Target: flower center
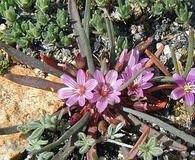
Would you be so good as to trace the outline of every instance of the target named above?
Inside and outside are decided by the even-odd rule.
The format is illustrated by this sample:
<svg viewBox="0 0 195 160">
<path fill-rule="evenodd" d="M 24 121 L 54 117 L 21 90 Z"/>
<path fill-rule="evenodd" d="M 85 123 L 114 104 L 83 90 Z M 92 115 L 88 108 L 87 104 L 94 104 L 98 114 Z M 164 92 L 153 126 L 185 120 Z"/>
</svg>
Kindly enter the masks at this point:
<svg viewBox="0 0 195 160">
<path fill-rule="evenodd" d="M 109 94 L 110 90 L 110 86 L 107 84 L 103 84 L 101 88 L 100 89 L 100 95 L 105 96 L 107 96 Z"/>
<path fill-rule="evenodd" d="M 193 82 L 190 82 L 186 83 L 184 87 L 184 91 L 188 93 L 189 92 L 193 91 L 194 90 L 195 92 L 195 84 L 191 83 Z"/>
<path fill-rule="evenodd" d="M 81 85 L 79 85 L 78 88 L 77 92 L 80 96 L 84 94 L 86 89 L 85 86 Z"/>
</svg>

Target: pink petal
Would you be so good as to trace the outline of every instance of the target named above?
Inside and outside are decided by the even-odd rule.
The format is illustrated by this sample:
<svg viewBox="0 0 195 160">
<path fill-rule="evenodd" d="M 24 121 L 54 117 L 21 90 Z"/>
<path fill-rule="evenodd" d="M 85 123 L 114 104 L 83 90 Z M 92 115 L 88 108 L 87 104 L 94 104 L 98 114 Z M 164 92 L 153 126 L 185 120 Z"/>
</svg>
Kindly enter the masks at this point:
<svg viewBox="0 0 195 160">
<path fill-rule="evenodd" d="M 86 84 L 85 83 L 85 76 L 86 76 L 83 70 L 81 69 L 79 69 L 77 73 L 77 83 L 81 84 L 82 85 Z"/>
<path fill-rule="evenodd" d="M 119 61 L 122 65 L 127 57 L 128 59 L 128 49 L 123 49 L 123 50 L 119 58 Z"/>
<path fill-rule="evenodd" d="M 184 78 L 177 73 L 176 72 L 173 76 L 173 78 L 179 86 L 184 86 L 185 85 L 185 81 Z"/>
<path fill-rule="evenodd" d="M 86 98 L 87 99 L 89 100 L 93 98 L 93 93 L 91 92 L 86 92 L 84 95 Z"/>
<path fill-rule="evenodd" d="M 65 85 L 72 88 L 76 88 L 77 85 L 76 84 L 75 80 L 71 78 L 71 77 L 65 74 L 63 74 L 60 78 L 62 79 Z"/>
<path fill-rule="evenodd" d="M 85 104 L 85 97 L 83 96 L 79 96 L 78 98 L 79 104 L 80 106 L 84 106 Z"/>
<path fill-rule="evenodd" d="M 142 65 L 146 65 L 144 64 L 150 59 L 148 58 L 144 58 L 140 60 L 140 62 Z"/>
<path fill-rule="evenodd" d="M 140 88 L 139 88 L 135 89 L 135 91 L 136 95 L 140 97 L 144 97 L 144 94 L 142 89 Z"/>
<path fill-rule="evenodd" d="M 118 74 L 115 70 L 111 70 L 106 74 L 105 81 L 106 79 L 106 83 L 110 84 L 111 86 L 116 82 L 118 75 Z"/>
<path fill-rule="evenodd" d="M 59 99 L 65 99 L 70 97 L 74 95 L 74 89 L 66 87 L 64 88 L 62 88 L 57 91 L 57 95 Z"/>
<path fill-rule="evenodd" d="M 184 96 L 185 94 L 185 93 L 182 87 L 178 87 L 174 89 L 171 93 L 172 98 L 175 100 L 176 100 Z"/>
<path fill-rule="evenodd" d="M 91 91 L 96 87 L 98 83 L 97 80 L 93 79 L 88 80 L 85 84 L 85 86 L 87 91 Z"/>
<path fill-rule="evenodd" d="M 149 72 L 145 74 L 142 76 L 142 81 L 145 82 L 149 81 L 154 75 L 154 73 Z"/>
<path fill-rule="evenodd" d="M 94 76 L 94 77 L 98 82 L 99 83 L 105 83 L 105 80 L 103 75 L 101 71 L 97 70 L 96 70 L 93 76 Z"/>
<path fill-rule="evenodd" d="M 90 99 L 90 103 L 92 103 L 97 102 L 100 98 L 101 97 L 99 93 L 98 92 L 94 92 L 96 93 L 93 93 L 93 97 L 94 98 Z"/>
<path fill-rule="evenodd" d="M 114 101 L 115 103 L 119 103 L 120 102 L 120 98 L 116 95 L 115 94 L 111 94 L 108 96 L 109 100 L 108 100 L 110 104 L 110 100 L 111 102 Z"/>
<path fill-rule="evenodd" d="M 96 103 L 96 107 L 97 107 L 99 113 L 102 113 L 106 108 L 108 104 L 108 101 L 106 99 L 102 99 Z"/>
<path fill-rule="evenodd" d="M 147 89 L 153 86 L 153 84 L 149 82 L 145 82 L 147 83 L 143 83 L 141 86 L 142 89 Z"/>
<path fill-rule="evenodd" d="M 66 105 L 70 107 L 71 106 L 75 104 L 78 100 L 78 96 L 77 95 L 73 95 L 73 96 L 69 98 L 66 102 Z"/>
<path fill-rule="evenodd" d="M 192 106 L 194 103 L 194 94 L 189 92 L 190 93 L 186 93 L 184 97 L 185 101 L 188 106 Z"/>
<path fill-rule="evenodd" d="M 138 63 L 139 57 L 139 51 L 134 49 L 132 49 L 131 52 L 130 57 L 128 62 L 128 66 L 132 67 L 133 66 Z"/>
<path fill-rule="evenodd" d="M 113 90 L 118 90 L 122 84 L 124 80 L 122 79 L 120 79 L 116 81 L 112 86 Z"/>
<path fill-rule="evenodd" d="M 195 68 L 192 68 L 188 74 L 186 78 L 186 81 L 189 82 L 195 82 Z"/>
</svg>

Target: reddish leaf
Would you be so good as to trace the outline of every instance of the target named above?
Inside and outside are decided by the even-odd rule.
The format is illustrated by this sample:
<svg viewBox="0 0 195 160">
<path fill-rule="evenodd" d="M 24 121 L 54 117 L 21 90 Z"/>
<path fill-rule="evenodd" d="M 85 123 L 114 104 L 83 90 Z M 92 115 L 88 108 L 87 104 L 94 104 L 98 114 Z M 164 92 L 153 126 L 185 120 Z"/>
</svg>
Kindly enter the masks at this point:
<svg viewBox="0 0 195 160">
<path fill-rule="evenodd" d="M 146 126 L 146 127 L 144 131 L 134 146 L 130 151 L 125 159 L 128 160 L 133 160 L 137 154 L 139 150 L 139 146 L 143 144 L 146 140 L 150 132 L 150 127 Z"/>
<path fill-rule="evenodd" d="M 170 72 L 166 69 L 164 65 L 161 64 L 161 63 L 155 55 L 147 49 L 146 48 L 145 52 L 147 55 L 159 69 L 167 76 L 171 76 Z"/>
<path fill-rule="evenodd" d="M 43 61 L 47 64 L 63 72 L 63 67 L 57 65 L 58 63 L 48 57 L 42 53 L 40 53 L 40 56 Z"/>
</svg>

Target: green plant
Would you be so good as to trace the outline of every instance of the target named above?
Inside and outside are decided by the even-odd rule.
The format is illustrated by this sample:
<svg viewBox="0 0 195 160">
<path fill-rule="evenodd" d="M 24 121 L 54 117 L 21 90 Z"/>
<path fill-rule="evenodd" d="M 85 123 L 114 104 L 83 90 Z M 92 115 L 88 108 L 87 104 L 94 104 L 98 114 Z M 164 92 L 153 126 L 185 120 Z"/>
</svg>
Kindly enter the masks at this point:
<svg viewBox="0 0 195 160">
<path fill-rule="evenodd" d="M 150 138 L 148 142 L 147 143 L 140 146 L 140 150 L 143 154 L 144 158 L 144 160 L 151 160 L 153 159 L 152 156 L 159 156 L 163 154 L 163 150 L 159 147 L 157 147 L 157 139 L 155 138 Z"/>
<path fill-rule="evenodd" d="M 97 32 L 97 33 L 102 34 L 105 32 L 105 28 L 103 18 L 102 20 L 101 12 L 99 11 L 95 11 L 95 12 L 92 17 L 90 21 L 90 24 L 94 27 Z"/>
<path fill-rule="evenodd" d="M 36 121 L 31 121 L 31 122 L 25 125 L 17 127 L 19 131 L 27 133 L 28 132 L 32 130 L 33 130 L 32 134 L 27 138 L 30 140 L 39 139 L 43 133 L 45 129 L 49 129 L 52 130 L 56 128 L 56 116 L 51 116 L 47 115 L 39 121 L 35 122 Z M 32 142 L 34 142 L 33 140 Z"/>
<path fill-rule="evenodd" d="M 136 2 L 138 5 L 139 6 L 143 8 L 146 8 L 148 6 L 148 2 L 150 1 L 146 0 L 137 0 Z"/>
<path fill-rule="evenodd" d="M 109 125 L 108 130 L 108 138 L 113 139 L 120 138 L 124 136 L 124 134 L 120 133 L 118 133 L 122 128 L 124 126 L 124 122 L 122 122 L 120 123 L 114 127 L 113 128 L 112 124 Z"/>
<path fill-rule="evenodd" d="M 48 142 L 48 140 L 32 139 L 34 140 L 28 140 L 29 144 L 25 147 L 27 151 L 31 152 L 29 151 L 31 151 L 40 149 L 44 144 L 45 146 Z"/>
<path fill-rule="evenodd" d="M 121 19 L 124 19 L 125 20 L 130 18 L 132 14 L 131 9 L 131 7 L 128 1 L 126 0 L 125 3 L 126 4 L 119 4 L 119 7 L 117 7 L 117 11 L 119 12 Z"/>
<path fill-rule="evenodd" d="M 0 75 L 4 74 L 7 70 L 9 66 L 10 65 L 9 60 L 6 59 L 5 56 L 4 56 L 0 54 Z"/>
<path fill-rule="evenodd" d="M 65 3 L 61 3 L 61 7 L 59 8 L 56 3 L 52 0 L 19 0 L 15 1 L 7 0 L 2 0 L 0 3 L 0 16 L 5 19 L 8 26 L 1 36 L 1 39 L 12 45 L 16 44 L 17 48 L 24 49 L 30 48 L 32 49 L 41 48 L 42 51 L 50 47 L 46 47 L 51 45 L 56 46 L 56 50 L 69 47 L 73 45 L 75 41 L 72 35 L 72 30 L 70 27 L 70 22 Z M 43 49 L 43 45 L 45 46 Z"/>
<path fill-rule="evenodd" d="M 182 3 L 179 7 L 178 5 L 175 9 L 175 12 L 177 16 L 176 21 L 179 23 L 188 23 L 190 19 L 191 15 L 192 17 L 192 12 L 189 12 L 186 4 L 182 5 Z"/>
<path fill-rule="evenodd" d="M 77 147 L 80 147 L 79 152 L 80 154 L 84 154 L 87 153 L 87 152 L 94 143 L 95 145 L 95 139 L 91 138 L 87 138 L 85 134 L 86 133 L 80 132 L 78 134 L 79 140 L 78 140 L 73 144 Z"/>
<path fill-rule="evenodd" d="M 37 157 L 37 160 L 47 160 L 51 159 L 54 154 L 53 152 L 44 152 L 42 153 L 35 157 Z"/>
<path fill-rule="evenodd" d="M 152 7 L 152 11 L 154 15 L 161 15 L 163 13 L 164 9 L 163 4 L 158 0 L 156 1 L 155 2 Z"/>
</svg>

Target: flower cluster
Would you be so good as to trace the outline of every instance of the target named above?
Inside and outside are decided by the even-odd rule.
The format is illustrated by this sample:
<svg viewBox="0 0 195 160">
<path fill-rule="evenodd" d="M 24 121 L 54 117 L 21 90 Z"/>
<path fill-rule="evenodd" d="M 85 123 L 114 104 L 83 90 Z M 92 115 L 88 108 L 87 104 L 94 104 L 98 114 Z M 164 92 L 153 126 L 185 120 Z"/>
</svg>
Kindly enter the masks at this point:
<svg viewBox="0 0 195 160">
<path fill-rule="evenodd" d="M 80 68 L 77 73 L 76 80 L 65 74 L 61 76 L 61 78 L 66 86 L 66 87 L 62 88 L 58 90 L 58 98 L 65 100 L 66 104 L 68 107 L 72 106 L 77 103 L 81 106 L 84 106 L 87 98 L 89 103 L 95 105 L 99 113 L 104 111 L 108 105 L 112 105 L 116 103 L 120 103 L 121 87 L 124 83 L 128 82 L 128 80 L 135 76 L 144 66 L 144 65 L 148 60 L 148 58 L 144 58 L 139 61 L 139 52 L 133 48 L 130 53 L 128 50 L 124 50 L 119 58 L 119 59 L 115 68 L 117 70 L 110 70 L 104 75 L 100 70 L 96 70 L 92 76 L 88 75 Z M 135 95 L 138 97 L 144 97 L 144 93 L 143 90 L 150 88 L 152 85 L 152 83 L 148 82 L 154 75 L 151 69 L 145 69 L 134 81 L 131 85 L 128 86 L 128 96 Z M 118 64 L 118 70 L 116 68 Z"/>
</svg>

